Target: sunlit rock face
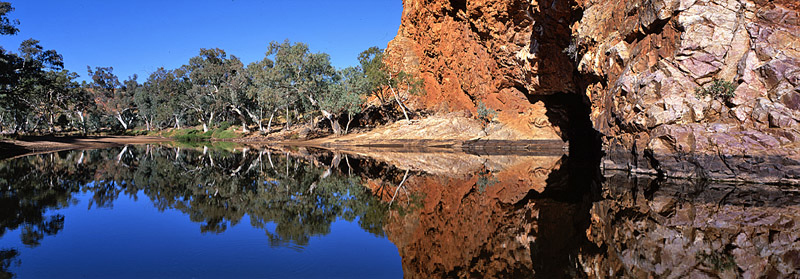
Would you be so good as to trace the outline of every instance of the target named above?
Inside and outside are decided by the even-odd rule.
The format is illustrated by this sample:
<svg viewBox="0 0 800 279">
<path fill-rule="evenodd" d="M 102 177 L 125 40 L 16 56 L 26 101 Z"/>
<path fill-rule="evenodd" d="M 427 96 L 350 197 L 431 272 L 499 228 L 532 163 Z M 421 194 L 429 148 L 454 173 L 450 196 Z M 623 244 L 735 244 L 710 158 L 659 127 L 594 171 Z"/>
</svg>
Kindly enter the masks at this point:
<svg viewBox="0 0 800 279">
<path fill-rule="evenodd" d="M 604 200 L 594 203 L 591 209 L 591 225 L 586 234 L 593 249 L 585 249 L 580 258 L 581 265 L 589 278 L 763 278 L 798 278 L 800 267 L 800 214 L 800 205 L 797 201 L 800 193 L 766 185 L 735 185 L 711 184 L 700 182 L 692 184 L 654 181 L 648 178 L 630 179 L 626 175 L 610 176 L 605 185 L 603 194 Z"/>
<path fill-rule="evenodd" d="M 607 135 L 606 149 L 613 151 L 604 164 L 608 168 L 656 169 L 675 176 L 693 176 L 697 174 L 719 179 L 740 179 L 756 181 L 797 183 L 800 173 L 798 147 L 800 111 L 796 101 L 800 95 L 800 20 L 797 1 L 660 1 L 580 1 L 584 11 L 582 19 L 573 26 L 573 34 L 584 53 L 577 67 L 580 73 L 600 79 L 586 90 L 592 102 L 592 118 L 597 130 Z M 733 82 L 735 97 L 727 99 L 696 94 L 698 87 L 709 87 L 715 79 Z"/>
<path fill-rule="evenodd" d="M 569 43 L 569 17 L 571 12 L 567 1 L 540 7 L 535 13 L 529 1 L 453 1 L 441 0 L 431 1 L 405 0 L 401 26 L 397 36 L 389 45 L 389 63 L 397 68 L 418 74 L 423 81 L 426 94 L 413 97 L 412 103 L 416 108 L 440 111 L 469 111 L 475 114 L 478 101 L 484 102 L 487 107 L 498 110 L 501 121 L 518 129 L 533 134 L 545 134 L 536 130 L 557 130 L 545 114 L 547 110 L 543 101 L 529 100 L 529 92 L 557 92 L 572 91 L 572 67 L 567 57 L 559 54 Z M 544 30 L 560 33 L 562 37 Z"/>
<path fill-rule="evenodd" d="M 728 1 L 629 0 L 519 1 L 406 0 L 400 29 L 396 38 L 389 45 L 389 63 L 418 75 L 423 79 L 427 94 L 412 97 L 415 108 L 451 111 L 467 110 L 474 113 L 478 100 L 501 112 L 498 120 L 520 129 L 552 129 L 565 138 L 563 131 L 572 118 L 548 101 L 545 95 L 574 94 L 585 97 L 581 105 L 591 106 L 592 127 L 604 135 L 605 168 L 688 177 L 698 175 L 711 178 L 765 182 L 800 183 L 800 46 L 800 5 L 795 1 L 732 0 Z M 732 81 L 735 97 L 727 98 L 697 94 L 696 89 L 709 87 L 715 80 Z"/>
</svg>

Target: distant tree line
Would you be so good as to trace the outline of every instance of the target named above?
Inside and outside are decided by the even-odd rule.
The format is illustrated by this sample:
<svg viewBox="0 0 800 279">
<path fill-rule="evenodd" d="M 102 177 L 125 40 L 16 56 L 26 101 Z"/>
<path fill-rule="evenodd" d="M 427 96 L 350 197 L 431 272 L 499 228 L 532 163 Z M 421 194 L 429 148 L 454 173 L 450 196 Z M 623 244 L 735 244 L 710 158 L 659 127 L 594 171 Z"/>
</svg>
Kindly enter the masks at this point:
<svg viewBox="0 0 800 279">
<path fill-rule="evenodd" d="M 113 67 L 87 67 L 87 73 L 92 81 L 77 83 L 78 74 L 64 69 L 63 57 L 54 50 L 44 50 L 37 40 L 30 39 L 23 42 L 16 53 L 0 48 L 0 133 L 52 133 L 58 131 L 78 131 L 85 134 L 94 131 L 124 131 L 136 128 L 154 130 L 200 125 L 205 132 L 224 123 L 240 124 L 244 133 L 256 129 L 264 134 L 270 132 L 279 118 L 286 129 L 298 123 L 313 123 L 320 116 L 329 121 L 334 133 L 339 134 L 347 133 L 354 116 L 363 111 L 366 98 L 371 96 L 383 103 L 393 102 L 408 120 L 407 110 L 403 101 L 410 94 L 415 94 L 420 88 L 418 81 L 404 72 L 394 71 L 383 62 L 383 50 L 376 47 L 369 48 L 357 56 L 361 65 L 339 69 L 332 67 L 328 53 L 311 53 L 307 44 L 286 42 L 269 42 L 264 59 L 246 65 L 238 58 L 218 48 L 202 49 L 184 65 L 175 69 L 158 68 L 141 84 L 135 74 L 122 82 L 113 72 Z M 0 35 L 17 34 L 16 22 L 9 20 L 6 14 L 14 9 L 8 3 L 0 2 Z"/>
</svg>

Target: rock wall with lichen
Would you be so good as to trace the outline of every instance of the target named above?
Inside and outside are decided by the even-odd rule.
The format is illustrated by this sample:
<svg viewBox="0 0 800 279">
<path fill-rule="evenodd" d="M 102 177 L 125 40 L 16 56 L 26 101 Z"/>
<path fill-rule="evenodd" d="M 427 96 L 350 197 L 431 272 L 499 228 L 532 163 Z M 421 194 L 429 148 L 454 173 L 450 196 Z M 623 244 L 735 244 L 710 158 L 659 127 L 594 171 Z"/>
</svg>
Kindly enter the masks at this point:
<svg viewBox="0 0 800 279">
<path fill-rule="evenodd" d="M 417 74 L 424 82 L 426 94 L 411 97 L 412 108 L 436 111 L 474 111 L 478 101 L 500 112 L 499 122 L 508 122 L 512 127 L 551 129 L 565 139 L 570 139 L 567 130 L 576 129 L 576 115 L 568 112 L 570 107 L 586 105 L 592 128 L 600 133 L 605 154 L 603 168 L 622 169 L 673 176 L 800 184 L 800 15 L 800 4 L 792 0 L 612 0 L 532 1 L 510 0 L 405 0 L 401 27 L 388 49 L 389 64 Z M 699 88 L 707 88 L 716 80 L 732 82 L 735 97 L 729 98 L 697 94 Z"/>
</svg>

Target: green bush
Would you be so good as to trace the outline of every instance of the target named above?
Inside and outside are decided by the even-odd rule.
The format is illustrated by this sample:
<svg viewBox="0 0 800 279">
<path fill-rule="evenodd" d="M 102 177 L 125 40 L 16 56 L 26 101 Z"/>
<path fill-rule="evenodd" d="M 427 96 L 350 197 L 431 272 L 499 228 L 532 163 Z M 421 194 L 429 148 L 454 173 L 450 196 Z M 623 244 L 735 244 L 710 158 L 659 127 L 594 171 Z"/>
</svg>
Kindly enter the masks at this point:
<svg viewBox="0 0 800 279">
<path fill-rule="evenodd" d="M 226 130 L 231 127 L 231 125 L 228 121 L 225 121 L 221 122 L 218 128 L 220 130 Z"/>
<path fill-rule="evenodd" d="M 486 125 L 491 122 L 492 122 L 493 118 L 498 114 L 495 110 L 487 108 L 485 104 L 481 101 L 478 102 L 477 115 L 478 119 L 482 121 L 484 125 Z"/>
<path fill-rule="evenodd" d="M 240 136 L 235 132 L 236 131 L 222 129 L 218 129 L 213 132 L 212 137 L 218 139 L 225 139 L 236 138 Z"/>
<path fill-rule="evenodd" d="M 211 134 L 201 132 L 200 130 L 195 130 L 193 129 L 185 132 L 183 131 L 178 131 L 172 136 L 176 141 L 183 142 L 194 142 L 209 141 L 211 137 Z"/>
<path fill-rule="evenodd" d="M 492 175 L 489 171 L 485 170 L 481 170 L 483 171 L 479 172 L 478 177 L 476 184 L 480 193 L 484 193 L 486 189 L 494 185 L 498 182 L 498 179 Z"/>
<path fill-rule="evenodd" d="M 735 97 L 735 93 L 736 85 L 732 82 L 727 81 L 718 79 L 714 79 L 708 86 L 704 87 L 700 87 L 696 89 L 695 93 L 698 98 L 701 98 L 705 96 L 709 96 L 715 99 L 720 99 L 724 101 L 729 101 L 730 99 Z"/>
</svg>

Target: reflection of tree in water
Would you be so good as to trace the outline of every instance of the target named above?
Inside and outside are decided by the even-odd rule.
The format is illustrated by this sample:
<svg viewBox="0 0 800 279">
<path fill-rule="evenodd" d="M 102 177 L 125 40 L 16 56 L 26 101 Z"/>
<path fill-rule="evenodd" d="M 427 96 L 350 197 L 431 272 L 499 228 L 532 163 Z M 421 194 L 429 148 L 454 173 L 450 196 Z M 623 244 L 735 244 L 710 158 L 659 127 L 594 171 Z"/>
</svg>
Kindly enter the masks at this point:
<svg viewBox="0 0 800 279">
<path fill-rule="evenodd" d="M 19 259 L 16 258 L 20 255 L 18 251 L 14 249 L 9 249 L 5 250 L 0 250 L 0 279 L 8 278 L 12 278 L 16 275 L 8 271 L 11 266 L 19 264 Z"/>
<path fill-rule="evenodd" d="M 69 181 L 62 181 L 56 177 L 40 175 L 41 171 L 55 168 L 53 158 L 58 158 L 58 153 L 45 156 L 37 157 L 27 157 L 7 162 L 0 166 L 0 204 L 0 236 L 4 235 L 6 231 L 21 228 L 21 240 L 26 246 L 33 247 L 38 246 L 41 239 L 46 235 L 53 235 L 63 228 L 64 217 L 58 214 L 46 217 L 45 210 L 54 209 L 66 206 L 71 202 L 71 193 L 77 189 L 77 185 Z M 62 174 L 69 174 L 76 170 L 67 168 L 57 170 Z"/>
<path fill-rule="evenodd" d="M 57 234 L 64 226 L 64 216 L 59 214 L 48 215 L 46 211 L 65 207 L 75 202 L 71 195 L 79 190 L 81 182 L 66 178 L 74 175 L 81 176 L 82 170 L 70 164 L 62 164 L 70 155 L 62 153 L 54 153 L 45 155 L 24 157 L 18 159 L 0 162 L 0 237 L 4 236 L 6 232 L 20 229 L 20 237 L 22 244 L 31 247 L 36 247 L 45 236 Z M 7 270 L 19 255 L 19 251 L 14 249 L 0 250 L 0 278 L 13 276 Z"/>
<path fill-rule="evenodd" d="M 165 147 L 143 146 L 89 151 L 77 151 L 27 157 L 0 163 L 0 183 L 13 186 L 9 190 L 3 189 L 0 198 L 0 232 L 22 226 L 25 245 L 35 245 L 46 235 L 56 234 L 63 227 L 64 217 L 60 215 L 46 217 L 44 213 L 49 209 L 57 209 L 73 203 L 72 194 L 78 191 L 89 191 L 93 193 L 88 207 L 113 207 L 113 203 L 121 194 L 135 199 L 140 191 L 160 210 L 175 209 L 187 214 L 192 221 L 201 223 L 201 232 L 219 233 L 240 222 L 245 215 L 249 216 L 251 225 L 265 230 L 272 245 L 294 244 L 305 245 L 311 236 L 329 234 L 331 223 L 339 219 L 358 222 L 367 232 L 383 236 L 382 225 L 388 207 L 370 194 L 369 189 L 361 185 L 360 178 L 342 175 L 325 167 L 317 167 L 286 156 L 271 155 L 265 151 L 233 153 L 209 149 L 199 151 Z M 275 223 L 274 232 L 267 229 L 268 223 Z"/>
</svg>

